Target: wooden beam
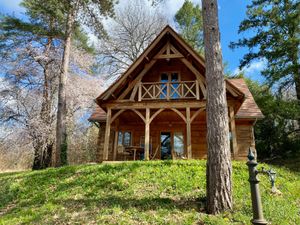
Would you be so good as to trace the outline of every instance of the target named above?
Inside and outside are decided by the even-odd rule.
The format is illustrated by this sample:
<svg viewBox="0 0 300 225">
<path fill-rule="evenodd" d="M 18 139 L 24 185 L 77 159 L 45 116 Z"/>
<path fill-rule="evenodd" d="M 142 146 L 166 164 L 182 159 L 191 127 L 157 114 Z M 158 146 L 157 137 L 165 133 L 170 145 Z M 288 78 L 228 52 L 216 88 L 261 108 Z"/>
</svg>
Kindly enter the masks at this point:
<svg viewBox="0 0 300 225">
<path fill-rule="evenodd" d="M 146 112 L 145 125 L 145 137 L 144 152 L 144 156 L 145 160 L 149 160 L 150 141 L 150 109 L 148 108 L 146 108 Z"/>
<path fill-rule="evenodd" d="M 185 122 L 187 122 L 185 117 L 178 109 L 174 108 L 170 108 L 170 109 L 179 115 L 184 121 Z"/>
<path fill-rule="evenodd" d="M 143 121 L 145 124 L 145 120 L 146 121 L 144 117 L 140 112 L 135 109 L 129 109 L 135 112 Z"/>
<path fill-rule="evenodd" d="M 140 85 L 140 83 L 137 85 L 135 85 L 131 94 L 130 99 L 131 100 L 133 101 L 134 100 L 138 89 Z"/>
<path fill-rule="evenodd" d="M 111 110 L 109 107 L 107 110 L 106 126 L 105 133 L 104 146 L 103 157 L 103 161 L 107 161 L 108 159 L 109 142 L 110 136 L 111 115 Z"/>
<path fill-rule="evenodd" d="M 171 45 L 169 41 L 168 41 L 166 45 L 152 58 L 157 59 L 165 59 L 170 58 L 168 59 L 175 58 L 184 58 L 184 56 L 172 45 Z M 171 49 L 174 52 L 172 53 L 171 54 Z M 166 54 L 163 53 L 166 51 Z"/>
<path fill-rule="evenodd" d="M 199 84 L 204 97 L 205 100 L 207 97 L 207 92 L 205 87 L 201 79 L 197 79 L 197 80 Z"/>
<path fill-rule="evenodd" d="M 203 111 L 205 110 L 205 108 L 201 108 L 199 109 L 195 112 L 191 118 L 191 124 L 197 116 Z"/>
<path fill-rule="evenodd" d="M 199 82 L 200 81 L 196 80 L 196 99 L 199 100 L 200 100 L 200 96 L 199 87 Z"/>
<path fill-rule="evenodd" d="M 206 82 L 205 77 L 190 63 L 187 59 L 183 58 L 181 60 L 191 71 L 196 77 L 200 86 L 202 92 L 204 96 L 204 99 L 206 99 L 207 94 L 206 89 L 204 85 Z"/>
<path fill-rule="evenodd" d="M 151 117 L 150 120 L 150 125 L 152 121 L 159 113 L 160 113 L 164 110 L 166 109 L 160 109 L 154 113 Z"/>
<path fill-rule="evenodd" d="M 238 156 L 238 148 L 237 144 L 236 129 L 234 114 L 234 109 L 233 107 L 229 107 L 230 126 L 231 134 L 232 144 L 233 152 L 233 156 L 234 158 Z"/>
<path fill-rule="evenodd" d="M 190 159 L 192 158 L 192 152 L 191 135 L 191 122 L 190 113 L 190 109 L 188 106 L 186 109 L 186 122 L 187 138 L 187 158 Z"/>
<path fill-rule="evenodd" d="M 152 59 L 148 64 L 146 64 L 144 68 L 141 72 L 130 84 L 126 89 L 119 97 L 118 99 L 121 100 L 119 99 L 124 99 L 126 96 L 133 88 L 135 86 L 140 82 L 143 77 L 152 67 L 156 62 L 157 61 L 156 59 Z"/>
<path fill-rule="evenodd" d="M 196 75 L 196 77 L 203 81 L 203 83 L 206 83 L 205 77 L 190 63 L 187 59 L 183 58 L 181 59 L 180 59 L 191 71 L 192 72 Z"/>
<path fill-rule="evenodd" d="M 114 122 L 114 121 L 119 115 L 125 111 L 125 109 L 121 109 L 123 110 L 119 110 L 115 115 L 113 115 L 110 121 L 110 123 Z"/>
<path fill-rule="evenodd" d="M 174 54 L 165 54 L 154 57 L 154 59 L 165 59 L 180 58 L 184 58 L 184 56 L 182 54 L 178 53 Z"/>
<path fill-rule="evenodd" d="M 206 106 L 206 101 L 189 100 L 185 100 L 183 101 L 173 101 L 175 102 L 169 101 L 154 101 L 156 102 L 150 101 L 145 102 L 119 101 L 121 102 L 116 101 L 109 103 L 104 104 L 100 107 L 106 108 L 108 107 L 112 109 L 146 109 L 144 108 L 156 109 L 165 108 L 163 109 L 172 108 L 180 108 L 185 109 L 187 106 L 191 108 L 202 108 Z"/>
</svg>

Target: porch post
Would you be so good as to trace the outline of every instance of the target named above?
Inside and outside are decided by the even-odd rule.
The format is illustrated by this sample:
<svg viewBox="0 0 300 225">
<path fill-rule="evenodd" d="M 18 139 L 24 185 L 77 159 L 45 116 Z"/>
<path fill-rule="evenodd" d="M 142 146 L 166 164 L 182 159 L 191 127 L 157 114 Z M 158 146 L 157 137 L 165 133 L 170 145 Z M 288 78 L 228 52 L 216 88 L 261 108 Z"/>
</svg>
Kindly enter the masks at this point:
<svg viewBox="0 0 300 225">
<path fill-rule="evenodd" d="M 146 112 L 145 125 L 145 136 L 144 153 L 144 158 L 145 160 L 149 160 L 149 152 L 150 144 L 149 146 L 150 134 L 150 109 L 148 108 L 146 108 Z"/>
<path fill-rule="evenodd" d="M 237 144 L 236 131 L 235 121 L 234 114 L 234 109 L 231 105 L 229 108 L 230 124 L 230 128 L 232 141 L 233 155 L 234 158 L 237 157 L 238 153 L 238 148 Z"/>
<path fill-rule="evenodd" d="M 107 161 L 108 159 L 108 154 L 109 144 L 110 134 L 111 118 L 111 109 L 109 108 L 107 108 L 107 112 L 106 125 L 105 135 L 104 146 L 103 157 L 103 161 Z"/>
<path fill-rule="evenodd" d="M 192 158 L 192 153 L 191 136 L 191 122 L 190 111 L 190 107 L 187 107 L 186 110 L 186 122 L 187 138 L 187 158 L 190 159 Z"/>
</svg>

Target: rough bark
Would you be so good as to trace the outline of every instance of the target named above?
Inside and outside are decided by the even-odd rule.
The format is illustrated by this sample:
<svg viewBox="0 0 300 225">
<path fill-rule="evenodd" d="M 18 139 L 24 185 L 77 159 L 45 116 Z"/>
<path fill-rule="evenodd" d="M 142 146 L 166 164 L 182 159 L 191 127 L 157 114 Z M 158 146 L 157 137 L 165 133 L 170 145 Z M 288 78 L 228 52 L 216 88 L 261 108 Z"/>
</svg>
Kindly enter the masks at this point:
<svg viewBox="0 0 300 225">
<path fill-rule="evenodd" d="M 56 139 L 56 144 L 55 159 L 54 166 L 58 167 L 67 163 L 67 141 L 66 118 L 66 88 L 67 78 L 69 63 L 71 44 L 71 38 L 73 30 L 74 20 L 74 10 L 70 10 L 68 15 L 65 39 L 65 43 L 62 62 L 62 67 L 61 72 L 59 76 L 58 99 L 57 114 Z"/>
<path fill-rule="evenodd" d="M 207 178 L 207 211 L 211 214 L 216 214 L 232 208 L 232 184 L 231 177 L 232 173 L 231 158 L 229 140 L 228 115 L 225 84 L 223 70 L 222 56 L 220 42 L 220 37 L 218 21 L 218 9 L 217 0 L 202 0 L 203 19 L 204 27 L 204 40 L 205 48 L 206 70 L 207 94 L 207 141 L 208 147 L 207 170 L 206 174 Z"/>
</svg>

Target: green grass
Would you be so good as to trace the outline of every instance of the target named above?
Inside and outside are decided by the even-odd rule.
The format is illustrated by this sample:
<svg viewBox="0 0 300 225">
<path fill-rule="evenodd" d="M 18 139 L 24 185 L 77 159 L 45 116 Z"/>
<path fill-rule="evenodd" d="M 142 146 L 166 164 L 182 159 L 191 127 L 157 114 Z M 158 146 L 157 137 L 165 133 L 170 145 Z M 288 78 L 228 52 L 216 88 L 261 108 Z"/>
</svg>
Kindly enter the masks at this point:
<svg viewBox="0 0 300 225">
<path fill-rule="evenodd" d="M 71 166 L 56 169 L 52 168 L 40 171 L 11 173 L 0 174 L 0 224 L 119 224 L 250 224 L 251 215 L 251 207 L 247 168 L 244 162 L 233 162 L 234 200 L 234 210 L 217 216 L 212 216 L 205 214 L 205 161 L 156 161 L 154 162 L 131 162 L 120 164 L 110 164 Z M 290 170 L 284 167 L 274 167 L 278 175 L 276 184 L 282 195 L 270 195 L 270 185 L 267 177 L 261 175 L 261 192 L 265 217 L 274 224 L 300 224 L 300 195 L 299 170 Z M 265 169 L 269 166 L 264 164 Z"/>
</svg>

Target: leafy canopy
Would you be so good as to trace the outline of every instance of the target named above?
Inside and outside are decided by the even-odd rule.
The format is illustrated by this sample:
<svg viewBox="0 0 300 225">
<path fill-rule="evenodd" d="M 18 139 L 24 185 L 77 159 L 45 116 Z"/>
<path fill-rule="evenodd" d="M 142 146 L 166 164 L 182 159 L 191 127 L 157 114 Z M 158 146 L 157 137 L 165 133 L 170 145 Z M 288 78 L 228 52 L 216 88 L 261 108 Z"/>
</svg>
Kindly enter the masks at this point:
<svg viewBox="0 0 300 225">
<path fill-rule="evenodd" d="M 177 12 L 175 16 L 175 21 L 178 27 L 179 31 L 181 35 L 191 46 L 194 49 L 199 53 L 203 55 L 204 51 L 203 34 L 203 30 L 202 11 L 199 5 L 194 5 L 190 0 L 186 0 L 183 5 Z"/>
</svg>

